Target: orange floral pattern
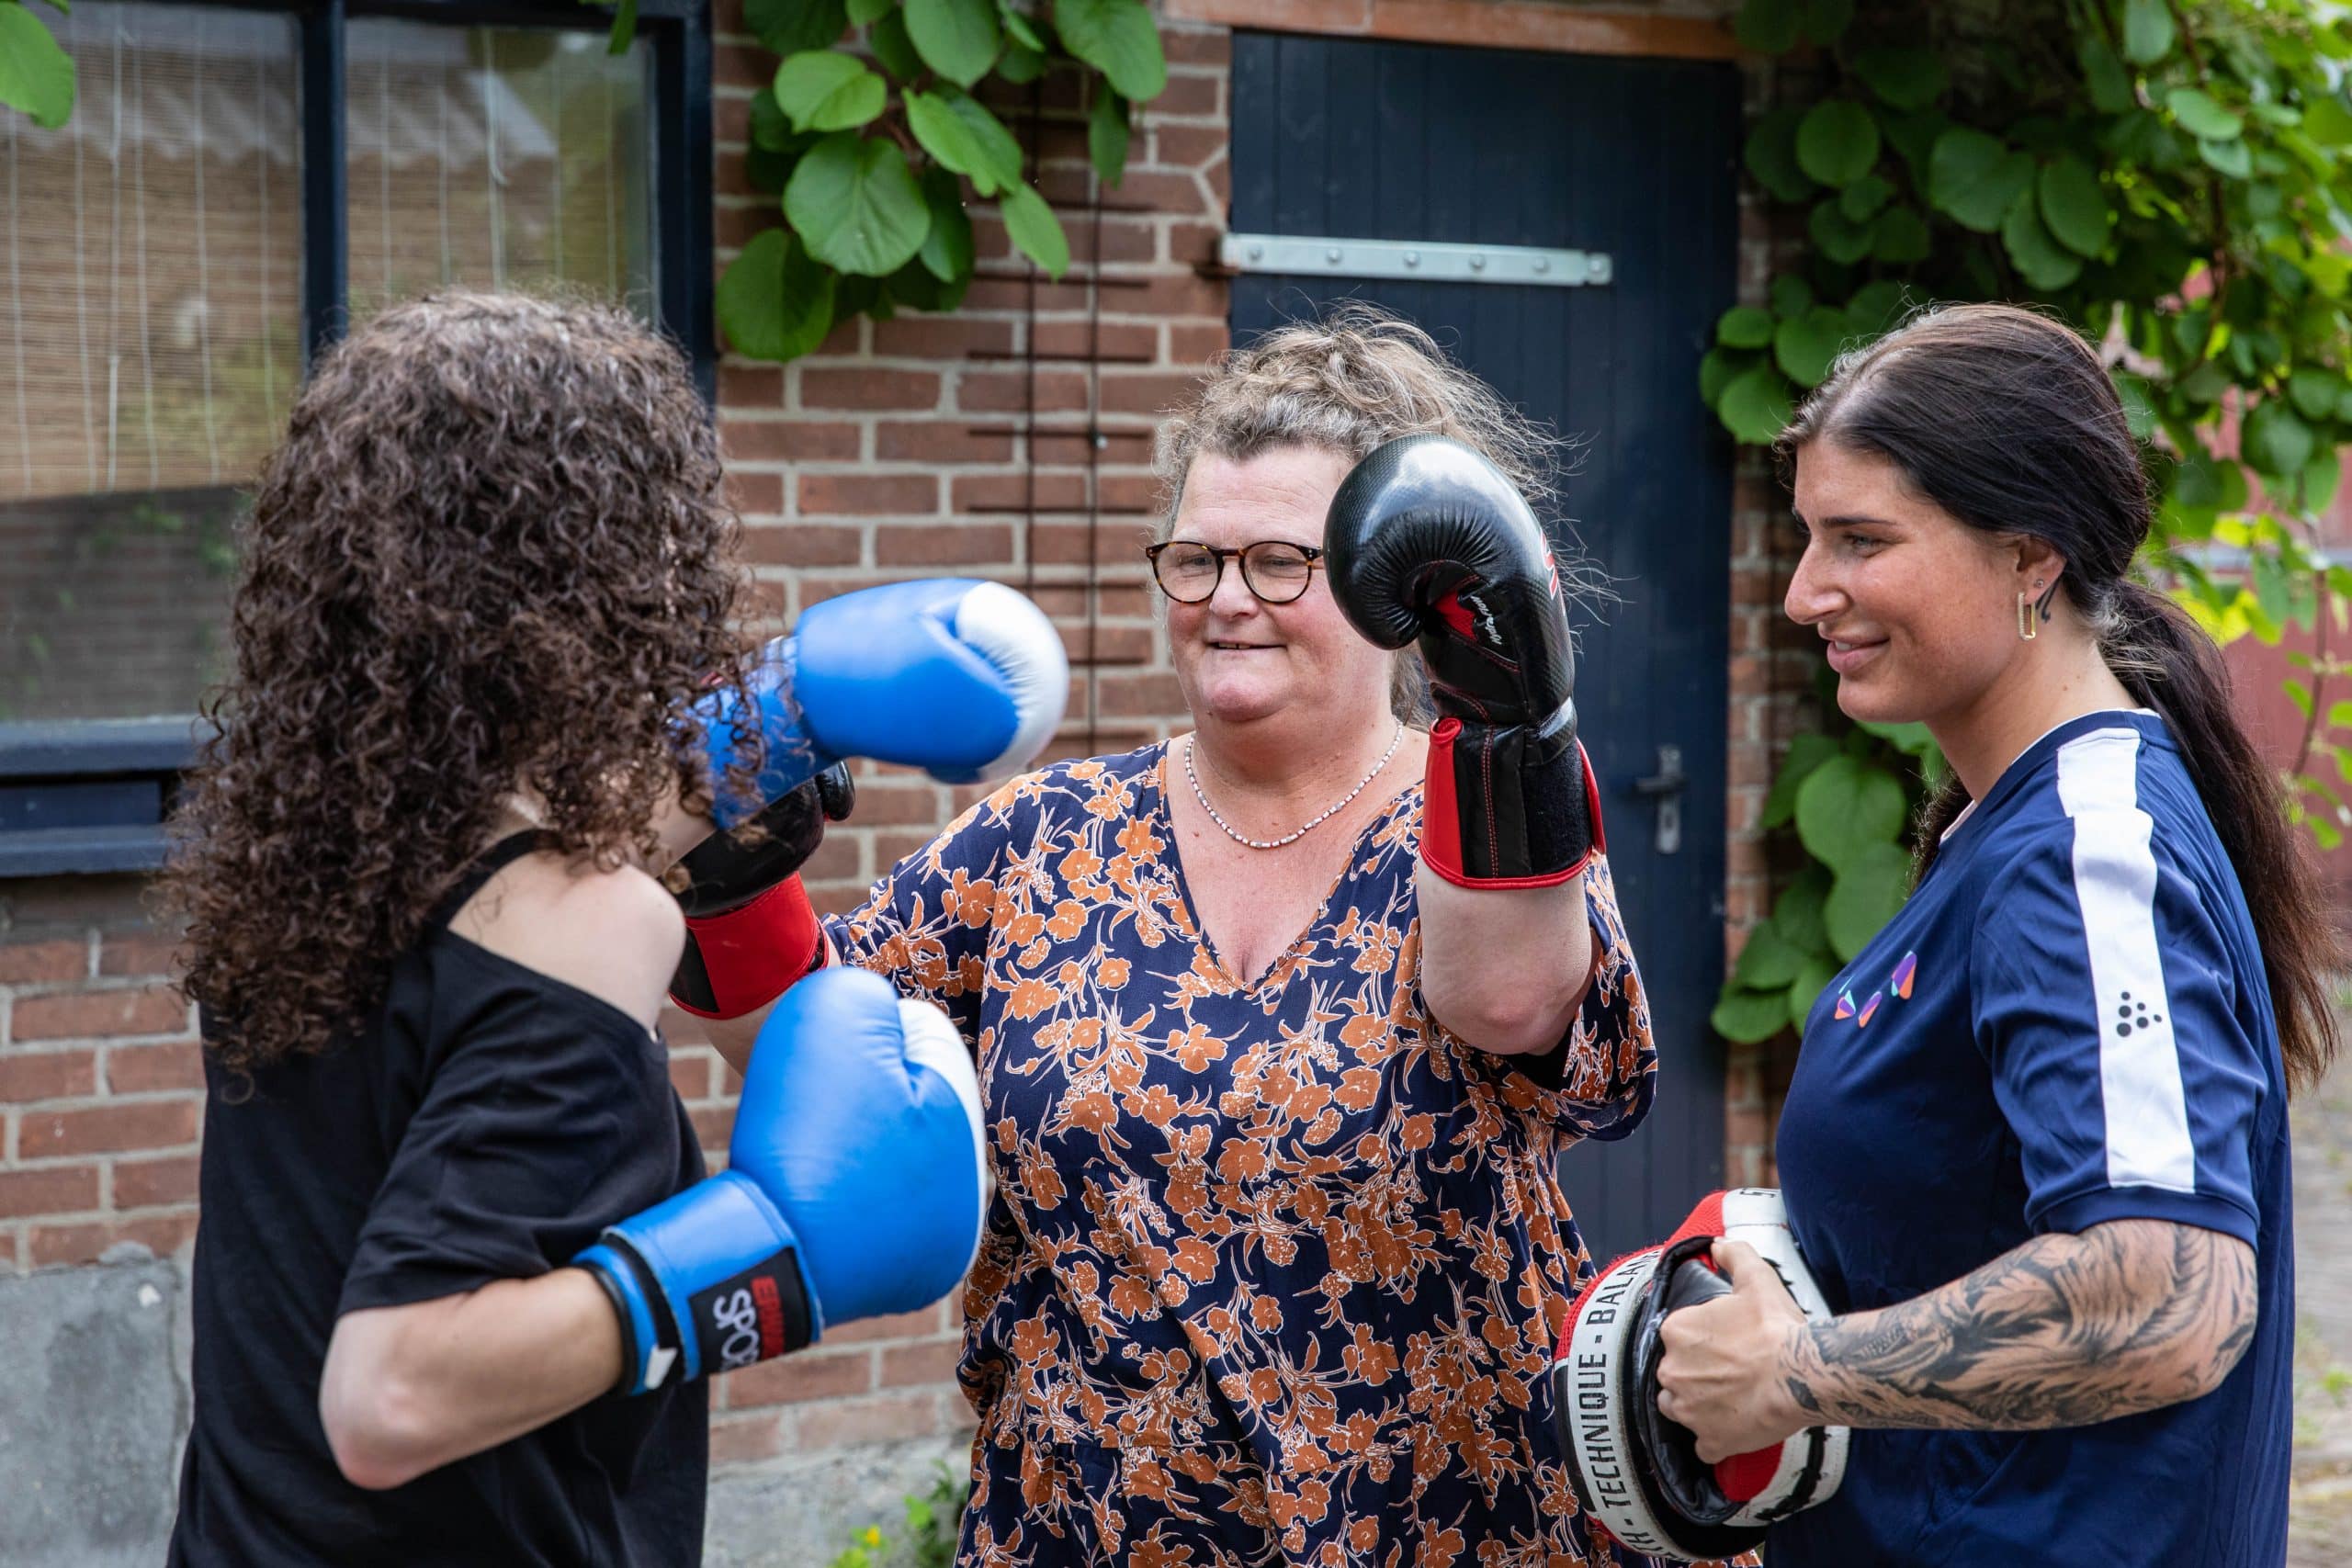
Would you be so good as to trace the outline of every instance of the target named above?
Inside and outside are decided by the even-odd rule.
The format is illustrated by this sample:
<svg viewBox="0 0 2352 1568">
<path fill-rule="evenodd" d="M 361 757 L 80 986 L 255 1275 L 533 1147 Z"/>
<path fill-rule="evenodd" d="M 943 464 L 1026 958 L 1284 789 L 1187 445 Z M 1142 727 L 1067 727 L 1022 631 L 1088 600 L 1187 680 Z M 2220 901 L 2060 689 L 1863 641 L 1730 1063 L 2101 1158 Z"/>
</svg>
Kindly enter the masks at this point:
<svg viewBox="0 0 2352 1568">
<path fill-rule="evenodd" d="M 1657 1067 L 1645 1000 L 1602 862 L 1586 882 L 1600 960 L 1553 1089 L 1459 1041 L 1430 1019 L 1419 995 L 1415 866 L 1421 791 L 1409 788 L 1369 827 L 1317 919 L 1254 987 L 1238 985 L 1202 940 L 1172 845 L 1161 745 L 1057 766 L 1011 782 L 897 867 L 832 933 L 845 955 L 947 1009 L 978 1055 L 995 1187 L 982 1250 L 967 1281 L 961 1382 L 981 1420 L 958 1562 L 995 1568 L 1094 1562 L 1177 1568 L 1256 1563 L 1505 1568 L 1619 1562 L 1589 1540 L 1552 1437 L 1546 1365 L 1566 1305 L 1592 1268 L 1554 1174 L 1561 1149 L 1579 1136 L 1623 1137 L 1648 1110 Z"/>
</svg>

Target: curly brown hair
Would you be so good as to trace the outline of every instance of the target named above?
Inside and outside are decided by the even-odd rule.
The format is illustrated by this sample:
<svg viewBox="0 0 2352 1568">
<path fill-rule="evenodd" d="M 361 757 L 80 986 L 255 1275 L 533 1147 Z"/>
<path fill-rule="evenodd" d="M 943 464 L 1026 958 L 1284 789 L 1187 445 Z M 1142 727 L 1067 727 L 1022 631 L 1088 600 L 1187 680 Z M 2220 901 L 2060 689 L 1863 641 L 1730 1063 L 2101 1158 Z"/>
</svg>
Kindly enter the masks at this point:
<svg viewBox="0 0 2352 1568">
<path fill-rule="evenodd" d="M 689 695 L 741 680 L 744 585 L 711 422 L 677 349 L 620 310 L 515 296 L 447 293 L 388 309 L 322 356 L 293 409 L 286 442 L 266 461 L 243 546 L 233 612 L 234 675 L 207 704 L 214 731 L 178 811 L 164 897 L 188 921 L 184 990 L 206 1010 L 208 1047 L 234 1072 L 325 1047 L 380 1001 L 393 961 L 419 938 L 435 902 L 486 842 L 518 784 L 537 795 L 558 848 L 605 867 L 651 855 L 656 812 L 665 796 L 707 801 L 700 728 L 684 711 Z"/>
</svg>

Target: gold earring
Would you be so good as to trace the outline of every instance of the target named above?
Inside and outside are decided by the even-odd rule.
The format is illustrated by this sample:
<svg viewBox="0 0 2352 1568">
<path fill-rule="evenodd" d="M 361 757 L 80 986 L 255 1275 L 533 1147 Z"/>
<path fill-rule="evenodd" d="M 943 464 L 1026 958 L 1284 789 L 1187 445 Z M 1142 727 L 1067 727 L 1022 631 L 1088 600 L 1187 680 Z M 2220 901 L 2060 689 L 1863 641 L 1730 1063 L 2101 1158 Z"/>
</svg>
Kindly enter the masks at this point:
<svg viewBox="0 0 2352 1568">
<path fill-rule="evenodd" d="M 2018 635 L 2021 640 L 2033 641 L 2038 636 L 2038 609 L 2027 592 L 2021 590 L 2018 595 Z M 2039 593 L 2043 584 L 2038 581 L 2034 586 L 2034 592 Z"/>
</svg>

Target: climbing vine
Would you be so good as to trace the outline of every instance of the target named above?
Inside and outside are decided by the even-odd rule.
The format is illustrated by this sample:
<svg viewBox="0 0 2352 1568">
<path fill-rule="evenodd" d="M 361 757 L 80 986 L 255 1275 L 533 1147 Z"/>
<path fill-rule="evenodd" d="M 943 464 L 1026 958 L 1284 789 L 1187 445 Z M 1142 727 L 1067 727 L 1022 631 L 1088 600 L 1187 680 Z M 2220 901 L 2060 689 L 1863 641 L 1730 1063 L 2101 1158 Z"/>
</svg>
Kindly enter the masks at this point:
<svg viewBox="0 0 2352 1568">
<path fill-rule="evenodd" d="M 773 81 L 752 102 L 750 178 L 777 198 L 780 222 L 754 236 L 719 280 L 717 315 L 732 348 L 754 357 L 786 361 L 813 350 L 836 322 L 860 313 L 886 320 L 899 308 L 945 311 L 958 305 L 975 270 L 971 200 L 993 201 L 1012 243 L 1050 276 L 1060 276 L 1069 263 L 1069 242 L 1049 205 L 1023 175 L 1023 150 L 989 104 L 992 87 L 1032 84 L 1058 59 L 1078 62 L 1088 83 L 1090 160 L 1104 184 L 1118 185 L 1128 155 L 1133 107 L 1159 96 L 1168 77 L 1160 37 L 1142 0 L 1056 0 L 1029 8 L 1012 0 L 748 0 L 745 20 L 779 61 Z"/>
<path fill-rule="evenodd" d="M 2352 823 L 2352 665 L 2343 659 L 2352 571 L 2322 548 L 2318 523 L 2337 491 L 2340 449 L 2352 435 L 2352 23 L 2330 0 L 1969 0 L 1858 7 L 1849 0 L 1747 0 L 1736 25 L 1750 50 L 1789 59 L 1780 104 L 1751 125 L 1743 160 L 1772 205 L 1803 221 L 1802 253 L 1771 280 L 1767 303 L 1727 310 L 1700 372 L 1701 393 L 1737 440 L 1764 446 L 1843 351 L 1865 344 L 1920 303 L 1999 299 L 2045 304 L 2102 344 L 2162 502 L 2141 568 L 2219 639 L 2310 637 L 2286 689 L 2307 721 L 2286 780 L 2287 808 L 2327 851 Z M 1807 863 L 1750 938 L 1713 1015 L 1726 1038 L 1756 1043 L 1801 1020 L 1823 985 L 1899 907 L 1908 885 L 1910 809 L 1939 761 L 1923 730 L 1837 725 L 1792 742 L 1770 791 L 1765 826 L 1793 831 Z"/>
</svg>

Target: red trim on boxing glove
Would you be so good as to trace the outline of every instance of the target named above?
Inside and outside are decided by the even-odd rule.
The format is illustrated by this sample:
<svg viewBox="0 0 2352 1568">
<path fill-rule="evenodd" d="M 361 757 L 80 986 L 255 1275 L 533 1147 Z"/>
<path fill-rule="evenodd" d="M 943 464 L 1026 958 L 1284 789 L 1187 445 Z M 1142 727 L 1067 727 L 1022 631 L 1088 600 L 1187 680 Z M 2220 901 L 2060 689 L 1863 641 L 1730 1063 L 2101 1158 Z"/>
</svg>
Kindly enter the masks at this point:
<svg viewBox="0 0 2352 1568">
<path fill-rule="evenodd" d="M 708 1010 L 672 994 L 671 999 L 686 1011 L 704 1018 L 728 1019 L 744 1016 L 772 1002 L 791 986 L 829 961 L 824 930 L 797 874 L 785 879 L 746 904 L 719 914 L 685 919 L 717 1004 Z"/>
<path fill-rule="evenodd" d="M 1420 849 L 1422 860 L 1442 879 L 1473 891 L 1555 886 L 1583 874 L 1594 855 L 1607 852 L 1598 783 L 1581 742 L 1576 742 L 1592 839 L 1585 855 L 1562 871 L 1534 876 L 1482 878 L 1468 874 L 1464 863 L 1460 803 L 1455 787 L 1454 743 L 1464 727 L 1461 718 L 1447 716 L 1432 726 L 1424 778 L 1424 809 Z M 1490 839 L 1496 831 L 1489 807 L 1487 830 Z"/>
</svg>

